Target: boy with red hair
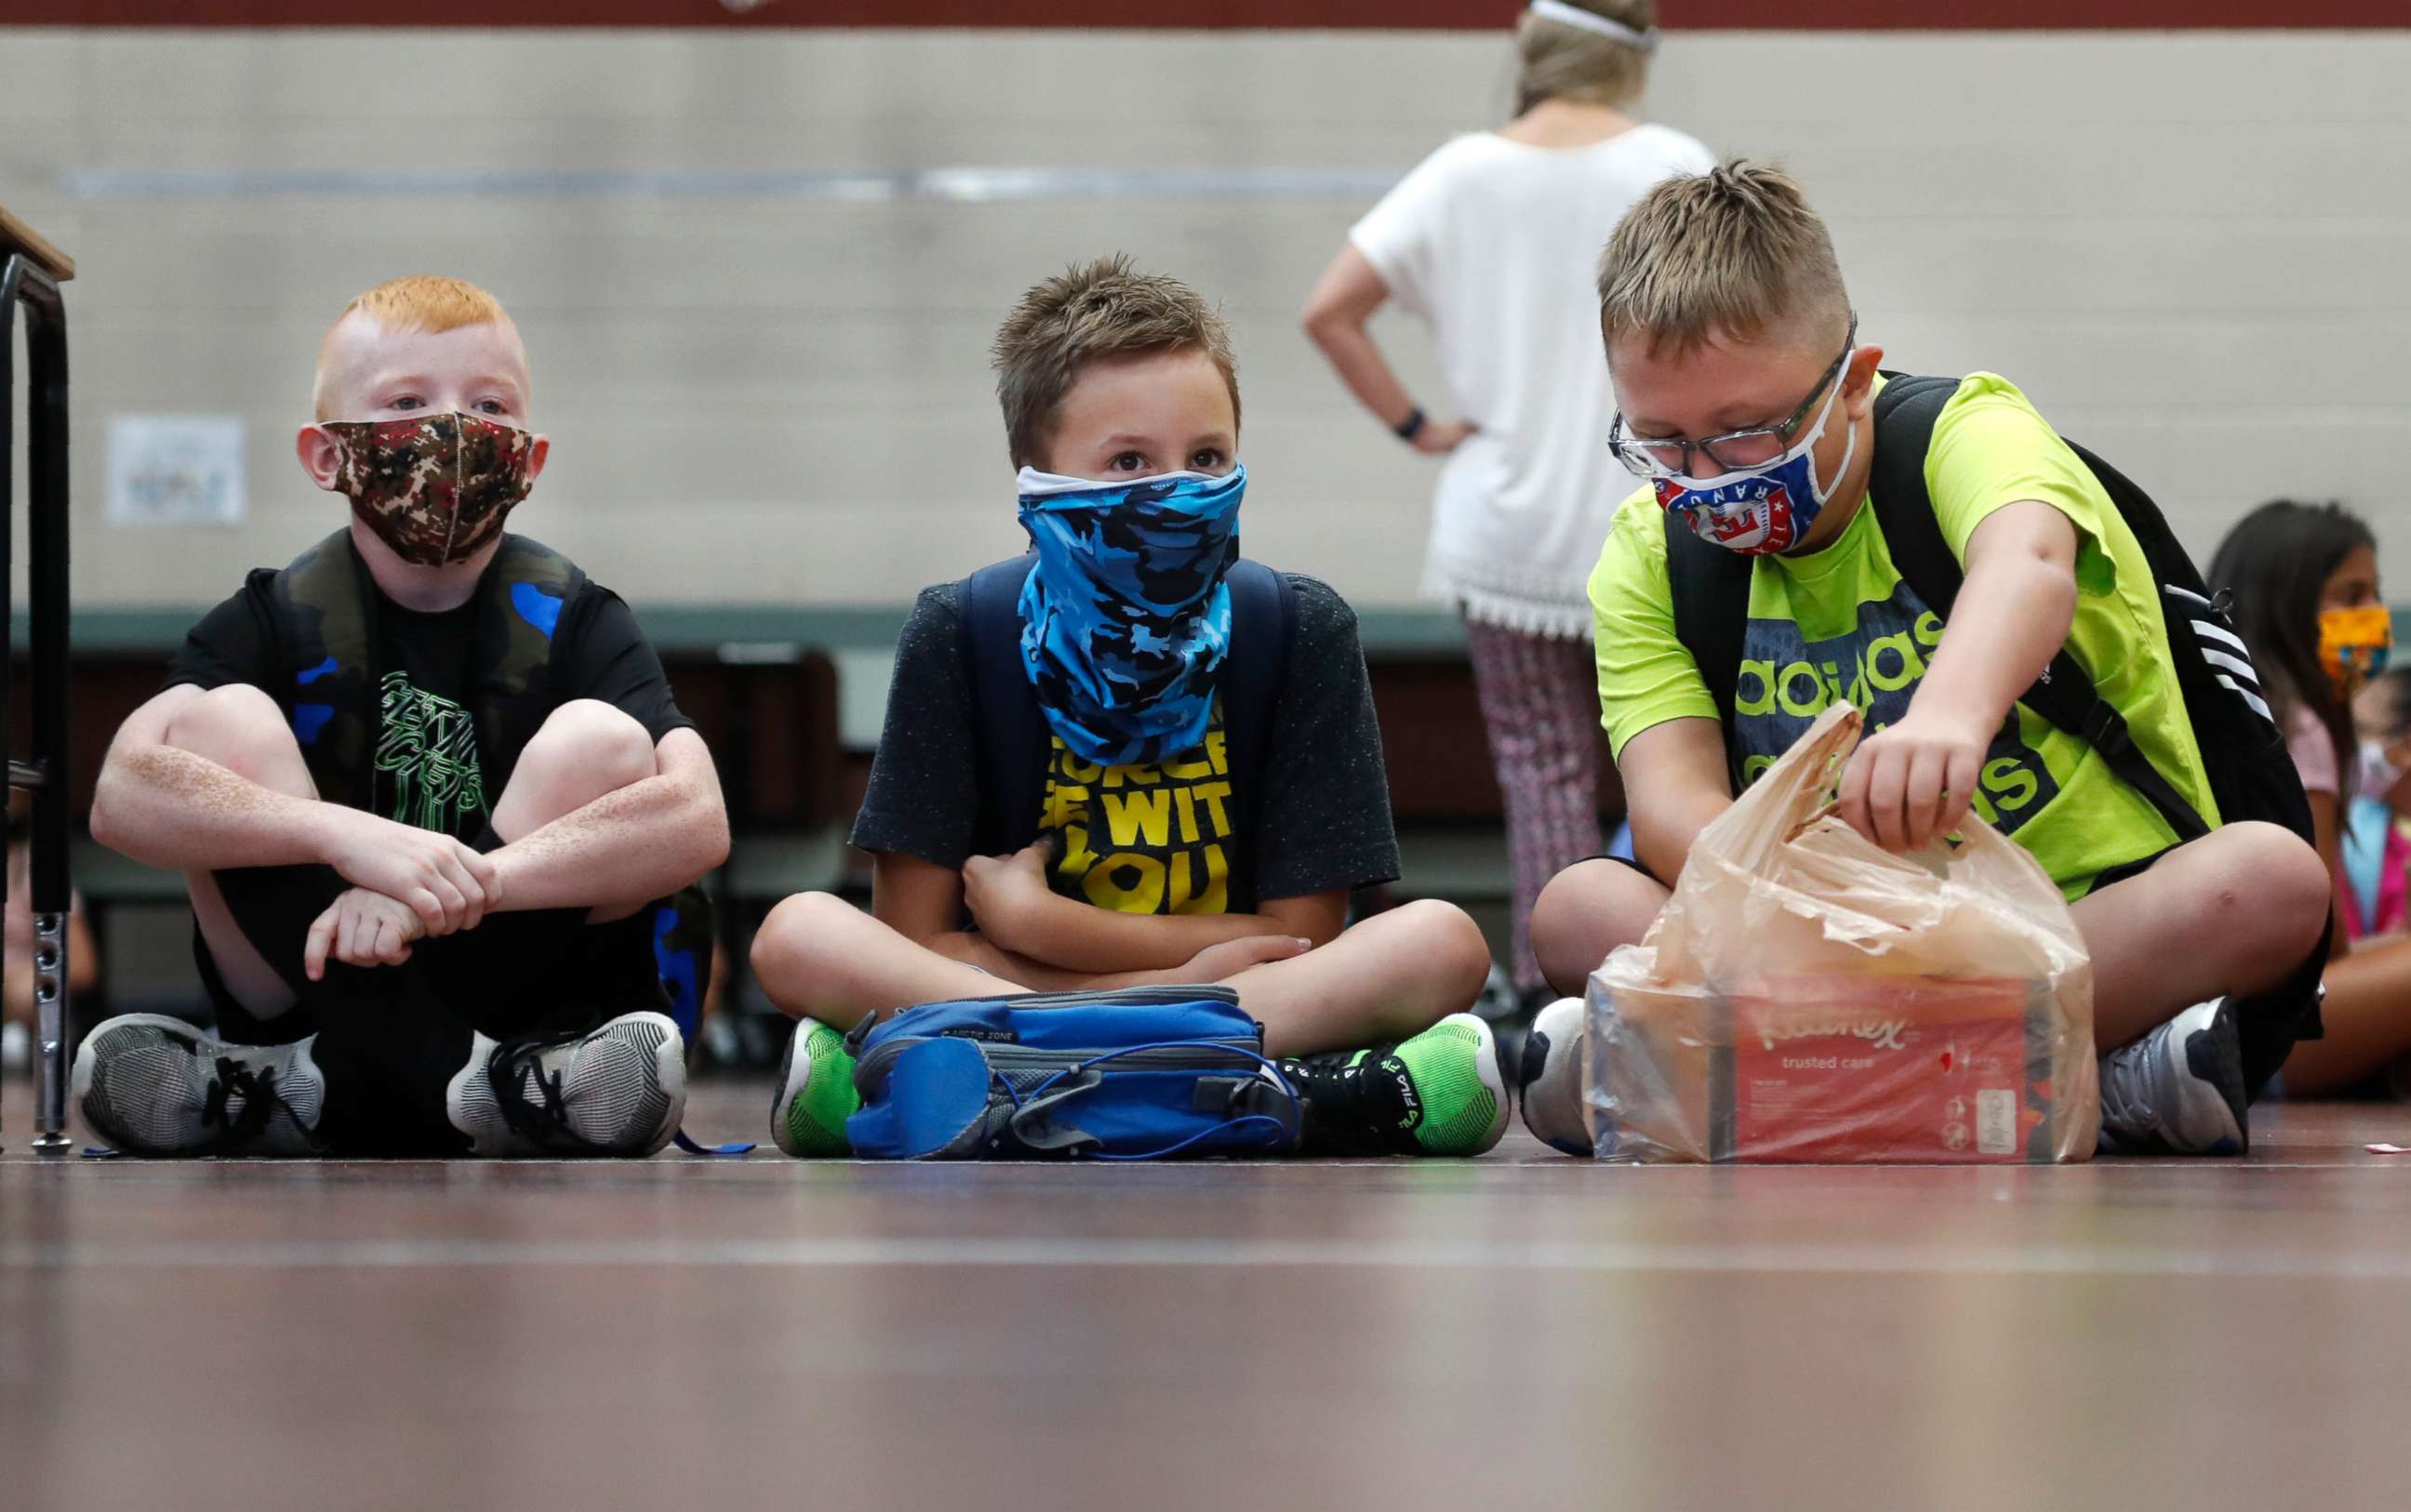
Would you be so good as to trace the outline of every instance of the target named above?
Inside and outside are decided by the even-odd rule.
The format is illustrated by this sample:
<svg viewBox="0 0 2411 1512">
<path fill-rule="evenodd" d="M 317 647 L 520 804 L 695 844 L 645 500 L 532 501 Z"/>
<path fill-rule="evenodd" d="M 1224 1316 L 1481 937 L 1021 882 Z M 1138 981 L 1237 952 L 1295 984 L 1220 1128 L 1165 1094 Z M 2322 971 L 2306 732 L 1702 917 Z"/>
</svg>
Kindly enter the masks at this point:
<svg viewBox="0 0 2411 1512">
<path fill-rule="evenodd" d="M 141 1154 L 650 1155 L 673 1137 L 684 1101 L 683 1048 L 654 965 L 651 904 L 720 864 L 727 832 L 714 766 L 625 603 L 550 549 L 501 529 L 544 469 L 550 443 L 529 427 L 530 368 L 519 331 L 490 294 L 456 279 L 412 276 L 355 298 L 324 338 L 312 422 L 298 432 L 299 459 L 316 486 L 349 497 L 349 522 L 280 571 L 260 570 L 192 630 L 161 691 L 120 728 L 101 774 L 91 822 L 95 837 L 139 862 L 184 873 L 196 921 L 196 960 L 219 1020 L 216 1036 L 155 1014 L 117 1017 L 95 1027 L 77 1054 L 72 1094 L 95 1132 Z"/>
</svg>

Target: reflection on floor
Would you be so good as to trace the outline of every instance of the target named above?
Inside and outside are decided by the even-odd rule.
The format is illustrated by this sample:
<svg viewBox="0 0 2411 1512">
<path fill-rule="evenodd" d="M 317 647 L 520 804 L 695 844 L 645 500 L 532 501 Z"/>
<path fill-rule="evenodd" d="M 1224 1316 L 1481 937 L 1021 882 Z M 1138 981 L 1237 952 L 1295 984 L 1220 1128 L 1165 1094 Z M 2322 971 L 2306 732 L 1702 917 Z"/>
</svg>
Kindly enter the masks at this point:
<svg viewBox="0 0 2411 1512">
<path fill-rule="evenodd" d="M 1605 1169 L 1554 1156 L 1518 1134 L 1483 1161 L 911 1168 L 668 1156 L 640 1164 L 36 1162 L 24 1153 L 25 1088 L 11 1083 L 0 1191 L 0 1507 L 262 1512 L 290 1507 L 1357 1507 L 1778 1506 L 1785 1507 L 2399 1506 L 2401 1420 L 2411 1391 L 2411 1162 L 2363 1152 L 2368 1141 L 2411 1141 L 2411 1108 L 2277 1107 L 2259 1113 L 2249 1160 L 2105 1162 L 2070 1169 Z M 697 1090 L 690 1125 L 700 1138 L 760 1132 L 765 1089 L 717 1083 Z"/>
</svg>

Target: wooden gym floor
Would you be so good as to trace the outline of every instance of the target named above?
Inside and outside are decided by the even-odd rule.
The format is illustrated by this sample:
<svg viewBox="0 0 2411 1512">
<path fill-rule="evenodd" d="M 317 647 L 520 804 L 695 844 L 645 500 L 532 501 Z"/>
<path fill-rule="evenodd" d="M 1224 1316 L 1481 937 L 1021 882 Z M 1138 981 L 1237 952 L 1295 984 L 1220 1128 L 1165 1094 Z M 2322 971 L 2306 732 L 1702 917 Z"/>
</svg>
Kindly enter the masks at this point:
<svg viewBox="0 0 2411 1512">
<path fill-rule="evenodd" d="M 2290 1106 L 2261 1112 L 2248 1160 L 2105 1162 L 2070 1169 L 1606 1169 L 1556 1157 L 1520 1134 L 1483 1161 L 913 1168 L 665 1156 L 648 1163 L 37 1162 L 25 1150 L 27 1089 L 11 1082 L 0 1173 L 0 1507 L 14 1512 L 280 1512 L 285 1508 L 2401 1508 L 2411 1492 L 2411 1158 L 2365 1154 L 2366 1141 L 2411 1141 L 2411 1108 Z M 755 1084 L 707 1083 L 689 1110 L 698 1135 L 756 1134 L 767 1098 Z"/>
</svg>

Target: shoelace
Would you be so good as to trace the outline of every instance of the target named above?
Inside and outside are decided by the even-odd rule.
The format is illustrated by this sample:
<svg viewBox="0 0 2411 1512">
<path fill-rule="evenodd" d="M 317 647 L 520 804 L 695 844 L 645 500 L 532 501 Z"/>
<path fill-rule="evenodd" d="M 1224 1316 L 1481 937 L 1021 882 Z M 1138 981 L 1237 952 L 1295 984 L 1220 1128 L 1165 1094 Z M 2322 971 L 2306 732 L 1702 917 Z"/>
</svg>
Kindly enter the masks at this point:
<svg viewBox="0 0 2411 1512">
<path fill-rule="evenodd" d="M 230 1057 L 217 1057 L 201 1114 L 203 1127 L 222 1127 L 229 1141 L 248 1138 L 263 1132 L 277 1107 L 289 1107 L 275 1091 L 275 1068 L 253 1069 Z M 239 1096 L 242 1101 L 241 1111 L 229 1120 L 226 1114 L 229 1102 Z"/>
<path fill-rule="evenodd" d="M 2160 1054 L 2159 1036 L 2167 1031 L 2163 1027 L 2100 1058 L 2097 1068 L 2104 1115 L 2121 1126 L 2111 1130 L 2112 1139 L 2135 1139 L 2161 1132 L 2161 1127 L 2148 1093 L 2149 1057 Z"/>
<path fill-rule="evenodd" d="M 545 1051 L 573 1042 L 582 1035 L 564 1035 L 533 1040 L 495 1052 L 489 1064 L 489 1080 L 506 1127 L 514 1134 L 544 1145 L 557 1139 L 582 1148 L 589 1144 L 569 1128 L 561 1070 L 546 1072 L 536 1058 Z"/>
<path fill-rule="evenodd" d="M 1283 1061 L 1279 1067 L 1304 1099 L 1314 1121 L 1327 1126 L 1352 1123 L 1360 1115 L 1368 1071 L 1390 1054 L 1393 1047 L 1381 1046 L 1356 1056 L 1352 1052 L 1349 1058 L 1319 1057 Z"/>
</svg>

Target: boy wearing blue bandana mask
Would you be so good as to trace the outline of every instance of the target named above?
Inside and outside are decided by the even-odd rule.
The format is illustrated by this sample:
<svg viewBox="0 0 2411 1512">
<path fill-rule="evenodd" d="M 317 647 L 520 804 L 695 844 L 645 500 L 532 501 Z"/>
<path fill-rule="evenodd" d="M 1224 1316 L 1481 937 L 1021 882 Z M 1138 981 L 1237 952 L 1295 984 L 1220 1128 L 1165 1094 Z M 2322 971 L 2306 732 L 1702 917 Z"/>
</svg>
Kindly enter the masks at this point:
<svg viewBox="0 0 2411 1512">
<path fill-rule="evenodd" d="M 1946 622 L 1905 579 L 1873 504 L 1880 348 L 1862 341 L 1824 226 L 1789 178 L 1761 165 L 1741 162 L 1658 185 L 1619 225 L 1602 257 L 1600 284 L 1619 461 L 1646 481 L 1620 509 L 1591 581 L 1602 710 L 1630 807 L 1638 865 L 1587 861 L 1558 876 L 1535 909 L 1534 947 L 1555 985 L 1571 993 L 1615 947 L 1643 938 L 1697 836 L 1835 699 L 1859 705 L 1870 733 L 1839 779 L 1839 813 L 1885 849 L 1907 852 L 1953 830 L 1971 810 L 2024 847 L 2062 888 L 2092 952 L 2106 1148 L 2178 1154 L 2241 1150 L 2247 1098 L 2294 1038 L 2285 1000 L 2322 936 L 2330 889 L 2312 848 L 2276 823 L 2219 823 L 2149 560 L 2103 484 L 2009 382 L 1986 372 L 1966 377 L 1940 406 L 1921 466 L 1942 542 L 1965 574 Z M 1747 561 L 1746 611 L 1729 724 L 1677 623 L 1668 538 L 1678 524 Z M 2122 719 L 2137 749 L 2213 829 L 2190 843 L 2077 732 L 2057 727 L 2019 701 L 2064 648 Z M 1579 1103 L 1583 1004 L 1571 998 L 1543 1010 L 1523 1066 L 1526 1120 L 1543 1140 L 1587 1153 Z"/>
<path fill-rule="evenodd" d="M 1224 321 L 1191 290 L 1111 257 L 1034 286 L 999 333 L 994 351 L 1029 558 L 924 592 L 900 639 L 884 728 L 853 841 L 876 857 L 871 913 L 821 894 L 786 899 L 758 932 L 753 965 L 772 999 L 800 1020 L 773 1112 L 773 1135 L 791 1155 L 841 1154 L 855 1095 L 841 1032 L 876 1011 L 954 997 L 1162 982 L 1223 982 L 1265 1027 L 1265 1047 L 1306 1096 L 1310 1151 L 1475 1155 L 1500 1137 L 1509 1102 L 1494 1039 L 1469 1008 L 1489 970 L 1487 945 L 1468 916 L 1444 903 L 1415 902 L 1342 931 L 1350 890 L 1395 878 L 1397 858 L 1377 725 L 1352 611 L 1328 587 L 1307 577 L 1281 580 L 1295 619 L 1270 687 L 1269 719 L 1241 717 L 1266 643 L 1243 618 L 1237 525 L 1249 477 L 1237 461 L 1239 400 Z M 1046 759 L 1019 773 L 982 743 L 996 663 L 972 654 L 980 583 L 1007 581 L 1005 691 L 1037 704 Z"/>
</svg>

